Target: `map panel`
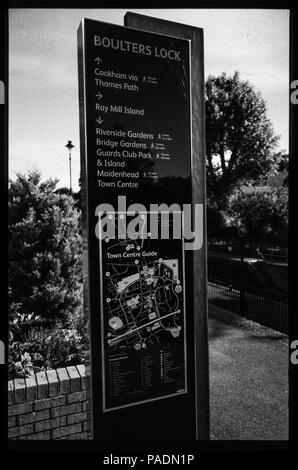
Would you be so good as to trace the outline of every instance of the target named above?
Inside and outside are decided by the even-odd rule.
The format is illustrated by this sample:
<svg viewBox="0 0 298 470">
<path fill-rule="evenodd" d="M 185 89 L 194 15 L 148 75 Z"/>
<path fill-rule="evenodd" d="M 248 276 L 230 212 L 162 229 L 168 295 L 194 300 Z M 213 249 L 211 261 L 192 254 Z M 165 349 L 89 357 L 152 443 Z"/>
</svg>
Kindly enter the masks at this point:
<svg viewBox="0 0 298 470">
<path fill-rule="evenodd" d="M 103 295 L 102 310 L 102 331 L 104 379 L 103 383 L 104 411 L 186 392 L 185 325 L 183 240 L 124 239 L 106 239 L 101 241 L 101 283 Z"/>
</svg>

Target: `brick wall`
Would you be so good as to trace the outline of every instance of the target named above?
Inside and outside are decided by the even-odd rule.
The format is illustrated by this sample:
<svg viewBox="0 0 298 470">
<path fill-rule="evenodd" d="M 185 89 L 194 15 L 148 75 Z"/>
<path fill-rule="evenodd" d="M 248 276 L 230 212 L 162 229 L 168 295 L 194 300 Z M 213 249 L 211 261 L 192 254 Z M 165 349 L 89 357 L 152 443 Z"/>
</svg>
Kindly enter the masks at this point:
<svg viewBox="0 0 298 470">
<path fill-rule="evenodd" d="M 25 439 L 29 440 L 50 439 L 88 439 L 86 410 L 87 410 L 85 369 L 82 364 L 81 365 L 39 372 L 28 378 L 10 380 L 8 386 L 8 439 Z"/>
</svg>

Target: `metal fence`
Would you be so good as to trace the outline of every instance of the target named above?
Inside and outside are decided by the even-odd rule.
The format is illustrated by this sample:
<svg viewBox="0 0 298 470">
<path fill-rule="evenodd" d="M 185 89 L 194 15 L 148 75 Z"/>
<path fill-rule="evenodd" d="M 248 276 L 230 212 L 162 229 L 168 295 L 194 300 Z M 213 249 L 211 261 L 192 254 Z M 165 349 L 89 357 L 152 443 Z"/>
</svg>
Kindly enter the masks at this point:
<svg viewBox="0 0 298 470">
<path fill-rule="evenodd" d="M 208 275 L 208 298 L 210 302 L 220 306 L 235 313 L 266 326 L 283 333 L 288 334 L 288 297 L 289 296 L 245 285 L 228 280 Z"/>
<path fill-rule="evenodd" d="M 222 241 L 208 241 L 208 249 L 210 253 L 217 254 L 227 254 L 241 257 L 241 250 L 243 255 L 242 256 L 255 258 L 261 261 L 265 261 L 274 264 L 288 264 L 288 248 L 284 247 L 274 247 L 269 245 L 265 245 L 253 243 L 248 241 L 244 239 L 243 240 L 232 238 L 234 239 Z"/>
<path fill-rule="evenodd" d="M 286 248 L 279 248 L 267 247 L 262 245 L 258 247 L 257 255 L 260 255 L 261 259 L 264 259 L 265 261 L 269 261 L 273 263 L 277 263 L 286 264 L 288 263 L 288 249 Z"/>
</svg>

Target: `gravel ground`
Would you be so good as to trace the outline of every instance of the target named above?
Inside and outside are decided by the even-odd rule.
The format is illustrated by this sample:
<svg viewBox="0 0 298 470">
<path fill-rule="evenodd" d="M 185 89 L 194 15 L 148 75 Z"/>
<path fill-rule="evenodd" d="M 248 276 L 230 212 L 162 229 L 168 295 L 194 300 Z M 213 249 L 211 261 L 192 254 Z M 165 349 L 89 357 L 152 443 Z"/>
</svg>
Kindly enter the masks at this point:
<svg viewBox="0 0 298 470">
<path fill-rule="evenodd" d="M 253 322 L 237 316 L 221 308 L 209 304 L 209 343 L 211 439 L 217 440 L 288 440 L 288 345 L 287 336 Z"/>
</svg>

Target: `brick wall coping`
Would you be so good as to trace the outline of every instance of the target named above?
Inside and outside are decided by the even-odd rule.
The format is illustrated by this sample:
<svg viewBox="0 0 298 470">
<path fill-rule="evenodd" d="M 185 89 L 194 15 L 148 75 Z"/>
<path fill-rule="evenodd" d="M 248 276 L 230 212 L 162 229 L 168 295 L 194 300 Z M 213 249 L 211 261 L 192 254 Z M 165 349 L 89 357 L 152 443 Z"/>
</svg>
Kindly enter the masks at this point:
<svg viewBox="0 0 298 470">
<path fill-rule="evenodd" d="M 86 389 L 86 385 L 85 366 L 81 364 L 76 366 L 70 366 L 52 370 L 41 371 L 33 374 L 25 378 L 16 378 L 8 381 L 8 404 L 11 405 L 20 404 L 43 398 L 49 398 L 60 395 L 81 391 Z"/>
</svg>

